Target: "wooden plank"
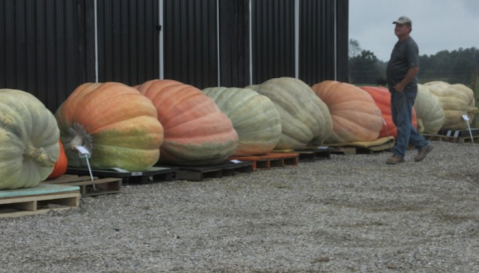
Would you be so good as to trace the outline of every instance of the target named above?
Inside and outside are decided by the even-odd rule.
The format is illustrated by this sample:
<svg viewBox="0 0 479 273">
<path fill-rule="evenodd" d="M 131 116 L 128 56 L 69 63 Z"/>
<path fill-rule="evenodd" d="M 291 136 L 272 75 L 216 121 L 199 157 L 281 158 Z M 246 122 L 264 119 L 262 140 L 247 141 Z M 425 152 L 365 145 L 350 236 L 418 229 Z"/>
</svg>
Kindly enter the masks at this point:
<svg viewBox="0 0 479 273">
<path fill-rule="evenodd" d="M 81 195 L 85 197 L 88 196 L 104 195 L 105 194 L 120 193 L 121 188 L 122 180 L 121 178 L 99 178 L 95 177 L 92 181 L 90 176 L 64 175 L 58 178 L 42 182 L 42 183 L 49 184 L 68 185 L 72 185 L 79 186 L 80 188 Z"/>
<path fill-rule="evenodd" d="M 67 186 L 57 185 L 41 184 L 36 187 L 26 189 L 10 190 L 0 191 L 1 196 L 0 199 L 0 218 L 9 217 L 15 217 L 46 213 L 51 210 L 63 210 L 79 207 L 80 189 L 76 186 Z"/>
<path fill-rule="evenodd" d="M 297 165 L 299 161 L 299 154 L 297 153 L 273 152 L 265 155 L 255 156 L 233 156 L 228 158 L 228 160 L 235 160 L 251 162 L 252 164 L 253 170 L 257 170 L 258 168 L 269 169 L 273 167 L 283 167 L 286 165 Z"/>
</svg>

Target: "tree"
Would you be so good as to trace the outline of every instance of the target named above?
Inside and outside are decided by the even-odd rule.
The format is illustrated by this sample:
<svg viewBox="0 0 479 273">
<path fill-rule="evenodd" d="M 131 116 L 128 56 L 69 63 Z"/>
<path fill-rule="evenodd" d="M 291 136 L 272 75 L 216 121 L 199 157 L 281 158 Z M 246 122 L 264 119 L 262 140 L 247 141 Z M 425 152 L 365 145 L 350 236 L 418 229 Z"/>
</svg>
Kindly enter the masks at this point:
<svg viewBox="0 0 479 273">
<path fill-rule="evenodd" d="M 368 50 L 362 50 L 360 54 L 356 56 L 349 59 L 349 63 L 350 79 L 351 83 L 366 83 L 371 84 L 376 83 L 377 79 L 382 77 L 381 72 L 381 68 L 378 60 L 374 53 Z"/>
<path fill-rule="evenodd" d="M 360 54 L 362 50 L 358 41 L 353 39 L 350 39 L 349 41 L 349 45 L 348 50 L 349 58 L 352 58 Z"/>
</svg>

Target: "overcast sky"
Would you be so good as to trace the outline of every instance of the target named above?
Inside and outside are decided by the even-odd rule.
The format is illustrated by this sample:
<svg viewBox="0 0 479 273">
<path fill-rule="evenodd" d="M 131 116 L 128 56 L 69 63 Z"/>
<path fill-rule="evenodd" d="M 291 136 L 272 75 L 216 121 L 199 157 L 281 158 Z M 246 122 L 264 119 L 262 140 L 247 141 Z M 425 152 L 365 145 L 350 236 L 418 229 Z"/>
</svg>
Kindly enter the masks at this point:
<svg viewBox="0 0 479 273">
<path fill-rule="evenodd" d="M 396 20 L 403 15 L 407 16 L 412 20 L 413 28 L 411 35 L 418 44 L 421 55 L 425 54 L 431 55 L 443 50 L 456 50 L 460 48 L 479 48 L 479 0 L 349 0 L 349 38 L 357 40 L 362 49 L 372 51 L 381 61 L 388 61 L 393 47 L 397 40 L 392 22 Z"/>
</svg>

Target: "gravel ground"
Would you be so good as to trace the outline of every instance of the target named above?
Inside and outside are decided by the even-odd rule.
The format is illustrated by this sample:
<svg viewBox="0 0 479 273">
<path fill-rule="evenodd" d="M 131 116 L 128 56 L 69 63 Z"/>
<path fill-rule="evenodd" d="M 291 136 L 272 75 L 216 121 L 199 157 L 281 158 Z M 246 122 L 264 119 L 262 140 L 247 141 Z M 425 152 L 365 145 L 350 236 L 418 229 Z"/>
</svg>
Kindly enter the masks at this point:
<svg viewBox="0 0 479 273">
<path fill-rule="evenodd" d="M 479 160 L 479 145 L 433 142 L 434 150 L 422 163 L 412 161 L 416 151 L 410 151 L 406 158 L 408 162 L 395 166 L 386 165 L 385 160 L 391 153 L 382 153 L 363 155 L 332 155 L 331 159 L 303 162 L 298 165 L 266 170 L 198 182 L 178 181 L 125 186 L 119 194 L 82 198 L 80 208 L 63 211 L 54 211 L 41 215 L 0 219 L 1 249 L 0 272 L 479 272 Z"/>
</svg>

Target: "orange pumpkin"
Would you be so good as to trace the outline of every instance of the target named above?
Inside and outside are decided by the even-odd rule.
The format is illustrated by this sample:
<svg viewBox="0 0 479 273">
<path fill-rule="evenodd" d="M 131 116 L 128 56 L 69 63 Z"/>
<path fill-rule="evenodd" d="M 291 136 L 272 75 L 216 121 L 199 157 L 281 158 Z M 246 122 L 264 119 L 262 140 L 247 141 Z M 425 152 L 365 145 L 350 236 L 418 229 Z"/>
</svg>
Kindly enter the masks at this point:
<svg viewBox="0 0 479 273">
<path fill-rule="evenodd" d="M 61 141 L 59 141 L 60 151 L 59 157 L 54 166 L 54 168 L 52 172 L 48 177 L 48 179 L 53 179 L 61 176 L 65 173 L 67 169 L 68 161 L 63 145 Z"/>
<path fill-rule="evenodd" d="M 156 110 L 152 103 L 135 89 L 120 83 L 109 82 L 105 83 L 85 83 L 76 88 L 57 110 L 55 115 L 61 135 L 61 140 L 65 148 L 69 166 L 76 167 L 87 167 L 85 159 L 80 159 L 74 146 L 83 146 L 91 152 L 90 164 L 92 168 L 101 169 L 119 168 L 130 171 L 143 171 L 154 165 L 158 161 L 160 152 L 159 148 L 163 140 L 163 128 L 157 118 Z"/>
<path fill-rule="evenodd" d="M 384 87 L 380 87 L 362 86 L 360 88 L 370 94 L 381 111 L 384 122 L 378 138 L 384 137 L 391 136 L 395 138 L 397 137 L 397 128 L 393 122 L 392 118 L 391 105 L 391 97 L 390 93 L 388 89 Z M 416 112 L 413 106 L 412 113 L 412 120 L 411 120 L 413 127 L 417 129 Z"/>
<path fill-rule="evenodd" d="M 326 80 L 311 87 L 318 97 L 328 106 L 333 122 L 333 133 L 326 141 L 326 143 L 343 143 L 363 141 L 373 141 L 377 139 L 383 123 L 381 112 L 370 95 L 366 92 L 355 86 L 350 84 Z"/>
<path fill-rule="evenodd" d="M 164 128 L 164 142 L 160 148 L 161 152 L 160 161 L 166 163 L 184 165 L 208 165 L 221 163 L 234 153 L 238 145 L 238 134 L 234 129 L 231 120 L 222 112 L 212 99 L 195 87 L 172 80 L 150 80 L 137 87 L 141 93 L 152 101 L 157 110 L 158 119 Z"/>
</svg>

